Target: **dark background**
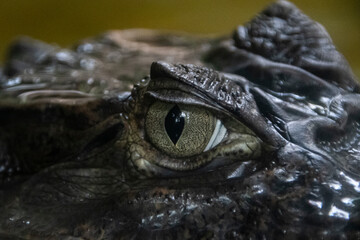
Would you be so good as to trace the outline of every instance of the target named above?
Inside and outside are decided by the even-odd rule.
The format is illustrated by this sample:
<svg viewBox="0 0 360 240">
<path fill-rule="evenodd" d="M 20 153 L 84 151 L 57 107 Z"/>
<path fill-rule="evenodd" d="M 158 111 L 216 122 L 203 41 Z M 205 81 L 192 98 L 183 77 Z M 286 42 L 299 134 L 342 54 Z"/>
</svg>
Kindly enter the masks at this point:
<svg viewBox="0 0 360 240">
<path fill-rule="evenodd" d="M 248 21 L 272 1 L 266 0 L 221 0 L 216 1 L 206 0 L 100 0 L 96 1 L 88 0 L 0 0 L 0 59 L 4 58 L 6 48 L 12 39 L 20 35 L 26 35 L 62 46 L 68 46 L 80 39 L 98 34 L 111 29 L 140 28 L 146 28 L 179 30 L 199 34 L 211 34 L 218 35 L 230 33 L 235 27 Z M 313 19 L 323 24 L 329 32 L 338 48 L 347 58 L 357 75 L 360 76 L 360 0 L 323 0 L 319 1 L 311 0 L 295 0 L 294 3 Z"/>
</svg>

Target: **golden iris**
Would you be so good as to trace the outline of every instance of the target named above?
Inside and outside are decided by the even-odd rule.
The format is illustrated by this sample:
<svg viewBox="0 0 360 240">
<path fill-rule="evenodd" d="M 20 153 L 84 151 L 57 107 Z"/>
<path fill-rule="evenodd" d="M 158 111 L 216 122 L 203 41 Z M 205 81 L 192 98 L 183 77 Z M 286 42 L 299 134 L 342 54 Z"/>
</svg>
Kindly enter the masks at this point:
<svg viewBox="0 0 360 240">
<path fill-rule="evenodd" d="M 187 157 L 196 155 L 204 152 L 213 134 L 217 119 L 208 111 L 200 107 L 191 105 L 170 103 L 159 101 L 157 101 L 151 105 L 146 116 L 145 126 L 147 135 L 152 143 L 160 150 L 173 157 Z"/>
</svg>

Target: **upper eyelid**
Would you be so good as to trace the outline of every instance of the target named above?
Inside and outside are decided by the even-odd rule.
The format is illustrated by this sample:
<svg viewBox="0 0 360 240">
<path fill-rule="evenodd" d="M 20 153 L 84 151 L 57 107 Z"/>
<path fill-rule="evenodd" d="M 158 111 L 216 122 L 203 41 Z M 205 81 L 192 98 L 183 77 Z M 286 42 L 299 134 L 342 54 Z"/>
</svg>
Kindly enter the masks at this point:
<svg viewBox="0 0 360 240">
<path fill-rule="evenodd" d="M 190 84 L 187 84 L 181 81 L 176 80 L 169 78 L 155 78 L 150 81 L 145 93 L 148 93 L 166 98 L 170 102 L 179 102 L 189 104 L 189 101 L 183 101 L 189 99 L 196 99 L 195 104 L 202 105 L 201 102 L 206 103 L 209 105 L 214 105 L 214 100 L 211 94 L 207 91 L 202 91 L 205 89 L 200 89 L 197 87 Z M 215 104 L 217 108 L 221 106 Z M 178 99 L 180 95 L 180 99 Z"/>
<path fill-rule="evenodd" d="M 149 101 L 147 101 L 147 98 L 151 98 L 155 100 L 177 104 L 181 104 L 192 105 L 202 107 L 207 109 L 213 113 L 215 115 L 223 115 L 226 111 L 227 112 L 224 108 L 220 106 L 215 102 L 198 95 L 186 93 L 178 90 L 167 89 L 169 90 L 156 90 L 154 91 L 150 90 L 146 91 L 144 95 L 145 97 L 145 103 L 149 103 Z M 228 116 L 231 113 L 227 113 Z M 219 114 L 219 113 L 223 113 L 223 114 Z"/>
</svg>

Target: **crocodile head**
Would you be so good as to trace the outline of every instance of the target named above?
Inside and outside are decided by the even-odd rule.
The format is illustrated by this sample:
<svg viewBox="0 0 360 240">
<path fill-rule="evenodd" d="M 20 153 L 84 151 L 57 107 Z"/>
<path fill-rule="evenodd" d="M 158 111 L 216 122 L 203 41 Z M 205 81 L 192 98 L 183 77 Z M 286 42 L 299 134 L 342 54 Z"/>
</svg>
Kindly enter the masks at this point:
<svg viewBox="0 0 360 240">
<path fill-rule="evenodd" d="M 72 50 L 61 49 L 28 39 L 21 40 L 13 45 L 1 76 L 0 161 L 1 186 L 0 191 L 0 237 L 11 239 L 210 239 L 269 238 L 356 238 L 360 237 L 360 105 L 359 84 L 344 58 L 335 48 L 323 27 L 311 20 L 290 3 L 280 1 L 270 6 L 245 26 L 238 27 L 232 38 L 206 39 L 141 30 L 111 32 L 100 37 L 83 41 Z M 130 91 L 132 83 L 141 79 Z"/>
</svg>

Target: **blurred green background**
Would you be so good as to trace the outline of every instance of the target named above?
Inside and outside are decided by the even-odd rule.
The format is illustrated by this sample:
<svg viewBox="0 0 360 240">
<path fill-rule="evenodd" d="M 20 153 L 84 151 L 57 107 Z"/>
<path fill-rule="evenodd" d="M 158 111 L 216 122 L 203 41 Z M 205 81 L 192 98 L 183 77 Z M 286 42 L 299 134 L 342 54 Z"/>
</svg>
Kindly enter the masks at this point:
<svg viewBox="0 0 360 240">
<path fill-rule="evenodd" d="M 206 0 L 104 0 L 100 1 L 80 0 L 0 0 L 0 60 L 5 55 L 5 51 L 10 41 L 20 35 L 25 35 L 62 46 L 68 46 L 80 39 L 112 29 L 139 28 L 149 28 L 178 30 L 200 34 L 214 34 L 218 35 L 230 33 L 235 27 L 248 21 L 272 1 L 268 0 L 221 0 L 216 1 Z M 360 0 L 323 0 L 319 1 L 309 0 L 293 0 L 294 3 L 313 19 L 323 24 L 329 32 L 338 48 L 347 58 L 357 75 L 360 76 L 360 46 L 359 42 L 360 36 Z"/>
</svg>

